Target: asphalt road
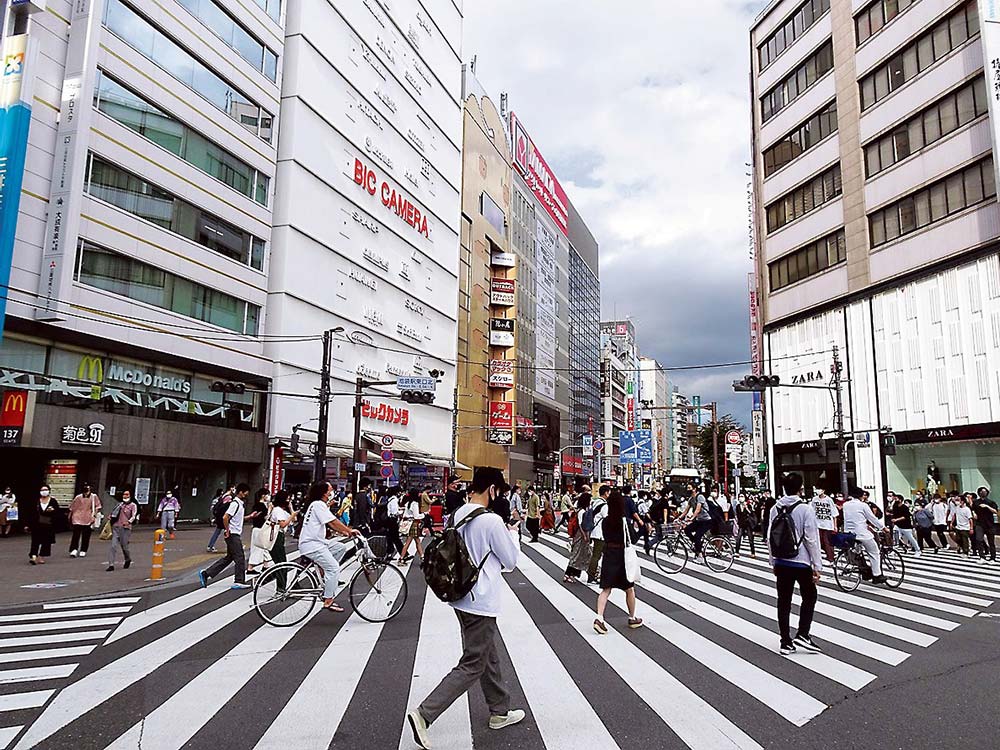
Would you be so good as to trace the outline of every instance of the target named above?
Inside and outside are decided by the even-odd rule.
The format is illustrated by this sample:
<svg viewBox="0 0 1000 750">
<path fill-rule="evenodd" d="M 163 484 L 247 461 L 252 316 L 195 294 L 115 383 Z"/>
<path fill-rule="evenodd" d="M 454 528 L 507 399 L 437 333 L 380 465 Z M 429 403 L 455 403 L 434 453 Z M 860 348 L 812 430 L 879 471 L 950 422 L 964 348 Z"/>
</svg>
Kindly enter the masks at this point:
<svg viewBox="0 0 1000 750">
<path fill-rule="evenodd" d="M 997 686 L 1000 620 L 1000 567 L 975 565 L 950 553 L 908 561 L 908 580 L 896 591 L 865 586 L 855 595 L 823 585 L 813 634 L 825 647 L 823 655 L 778 656 L 772 584 L 764 561 L 741 558 L 731 572 L 715 575 L 697 563 L 678 576 L 662 576 L 648 559 L 638 594 L 645 628 L 628 630 L 617 593 L 607 615 L 612 633 L 598 637 L 591 628 L 596 591 L 581 584 L 564 585 L 565 540 L 544 536 L 538 544 L 524 544 L 518 570 L 507 575 L 500 661 L 515 705 L 529 709 L 523 724 L 498 732 L 487 729 L 488 711 L 478 688 L 442 716 L 430 730 L 435 748 L 573 748 L 813 749 L 952 748 L 992 750 L 1000 746 L 1000 690 Z M 263 624 L 252 609 L 249 595 L 220 582 L 205 590 L 187 585 L 77 603 L 38 605 L 0 612 L 0 748 L 144 749 L 199 748 L 411 748 L 403 718 L 454 664 L 460 651 L 456 621 L 449 608 L 428 595 L 418 568 L 408 569 L 408 598 L 400 616 L 381 626 L 351 616 L 317 611 L 299 627 L 276 628 Z"/>
</svg>

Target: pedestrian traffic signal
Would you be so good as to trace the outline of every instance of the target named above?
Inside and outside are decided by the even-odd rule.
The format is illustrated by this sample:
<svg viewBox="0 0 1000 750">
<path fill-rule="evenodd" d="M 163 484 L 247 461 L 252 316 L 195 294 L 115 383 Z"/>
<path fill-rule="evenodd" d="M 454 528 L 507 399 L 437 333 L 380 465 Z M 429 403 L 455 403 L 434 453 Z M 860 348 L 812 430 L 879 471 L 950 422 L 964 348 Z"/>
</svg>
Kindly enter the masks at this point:
<svg viewBox="0 0 1000 750">
<path fill-rule="evenodd" d="M 409 403 L 422 404 L 429 404 L 434 402 L 435 393 L 430 391 L 422 391 L 404 390 L 399 394 L 402 400 Z"/>
<path fill-rule="evenodd" d="M 780 386 L 780 377 L 776 375 L 768 375 L 750 375 L 746 376 L 741 380 L 733 381 L 733 390 L 736 392 L 762 392 L 769 388 Z"/>
<path fill-rule="evenodd" d="M 291 435 L 290 442 L 290 450 L 294 453 L 298 453 L 300 437 L 297 431 L 293 431 Z"/>
</svg>

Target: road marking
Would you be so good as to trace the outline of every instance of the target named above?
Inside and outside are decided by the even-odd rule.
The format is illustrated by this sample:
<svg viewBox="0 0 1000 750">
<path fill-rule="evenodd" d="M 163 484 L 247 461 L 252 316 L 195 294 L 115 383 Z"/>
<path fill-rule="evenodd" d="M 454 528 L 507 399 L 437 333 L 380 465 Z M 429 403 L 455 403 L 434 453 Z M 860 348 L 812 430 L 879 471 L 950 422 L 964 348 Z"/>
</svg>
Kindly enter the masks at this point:
<svg viewBox="0 0 1000 750">
<path fill-rule="evenodd" d="M 0 648 L 36 645 L 61 644 L 76 641 L 100 640 L 111 634 L 111 630 L 97 630 L 35 636 L 28 636 L 0 639 Z"/>
<path fill-rule="evenodd" d="M 16 726 L 0 727 L 0 750 L 5 750 L 17 735 L 23 728 L 22 724 Z"/>
<path fill-rule="evenodd" d="M 0 712 L 17 710 L 41 707 L 53 694 L 55 690 L 41 690 L 29 692 L 15 693 L 4 695 L 0 695 Z"/>
<path fill-rule="evenodd" d="M 40 680 L 57 679 L 67 677 L 78 667 L 77 663 L 6 670 L 0 670 L 0 685 Z"/>
<path fill-rule="evenodd" d="M 0 634 L 8 634 L 24 632 L 31 632 L 65 630 L 77 628 L 98 627 L 117 624 L 122 618 L 116 617 L 103 618 L 37 623 L 10 625 L 0 626 Z"/>
<path fill-rule="evenodd" d="M 48 649 L 32 650 L 0 654 L 0 658 L 6 663 L 32 661 L 60 658 L 85 656 L 90 653 L 96 648 L 96 643 L 95 645 Z"/>
<path fill-rule="evenodd" d="M 111 614 L 127 613 L 133 608 L 129 607 L 110 607 L 112 608 L 71 610 L 66 610 L 51 612 L 42 612 L 7 615 L 0 616 L 0 623 L 29 621 L 40 620 L 50 620 L 69 617 L 90 617 Z"/>
<path fill-rule="evenodd" d="M 44 610 L 71 609 L 79 607 L 100 606 L 108 606 L 124 604 L 133 604 L 139 601 L 141 597 L 122 597 L 118 598 L 99 599 L 81 600 L 75 600 L 66 602 L 50 603 L 42 605 Z"/>
<path fill-rule="evenodd" d="M 547 600 L 551 603 L 594 650 L 665 723 L 691 750 L 764 750 L 757 742 L 614 629 L 601 636 L 592 633 L 593 612 L 541 569 L 527 556 L 521 554 L 517 568 Z"/>
<path fill-rule="evenodd" d="M 598 715 L 506 581 L 503 590 L 503 613 L 498 619 L 498 626 L 534 719 L 547 750 L 609 750 L 619 747 Z"/>
<path fill-rule="evenodd" d="M 644 608 L 644 619 L 647 626 L 660 637 L 667 641 L 705 667 L 743 691 L 775 712 L 781 717 L 798 726 L 803 726 L 827 708 L 825 704 L 796 687 L 784 681 L 683 625 L 652 607 Z M 531 548 L 560 567 L 566 559 L 547 546 L 536 545 Z M 608 600 L 613 606 L 624 610 L 616 601 Z"/>
</svg>

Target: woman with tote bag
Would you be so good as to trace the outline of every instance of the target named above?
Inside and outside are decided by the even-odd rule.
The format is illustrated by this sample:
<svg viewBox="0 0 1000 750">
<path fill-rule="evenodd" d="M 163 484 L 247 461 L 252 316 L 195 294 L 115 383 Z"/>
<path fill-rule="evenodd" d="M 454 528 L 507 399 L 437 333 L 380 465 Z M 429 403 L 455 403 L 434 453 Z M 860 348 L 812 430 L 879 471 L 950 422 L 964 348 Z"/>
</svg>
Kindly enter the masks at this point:
<svg viewBox="0 0 1000 750">
<path fill-rule="evenodd" d="M 625 591 L 626 604 L 629 615 L 628 628 L 640 628 L 644 622 L 635 616 L 636 602 L 634 584 L 640 580 L 640 569 L 637 551 L 626 529 L 625 502 L 620 490 L 612 489 L 608 502 L 608 515 L 602 522 L 605 543 L 602 560 L 600 582 L 601 590 L 597 603 L 597 618 L 592 626 L 597 634 L 606 634 L 608 629 L 604 619 L 604 611 L 613 588 Z"/>
</svg>

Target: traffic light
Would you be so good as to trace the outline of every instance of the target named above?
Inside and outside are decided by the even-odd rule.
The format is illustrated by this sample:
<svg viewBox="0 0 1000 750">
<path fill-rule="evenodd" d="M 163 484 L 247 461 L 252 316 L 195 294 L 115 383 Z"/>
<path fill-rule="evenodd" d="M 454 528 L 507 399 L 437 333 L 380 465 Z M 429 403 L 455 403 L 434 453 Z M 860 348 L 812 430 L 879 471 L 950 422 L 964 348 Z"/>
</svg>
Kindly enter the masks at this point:
<svg viewBox="0 0 1000 750">
<path fill-rule="evenodd" d="M 298 432 L 293 430 L 290 440 L 290 449 L 293 453 L 297 453 L 299 448 L 299 444 L 300 438 Z"/>
<path fill-rule="evenodd" d="M 241 395 L 245 393 L 246 389 L 246 385 L 241 382 L 231 382 L 215 381 L 211 384 L 210 389 L 212 392 L 227 393 Z"/>
<path fill-rule="evenodd" d="M 776 375 L 765 375 L 750 375 L 746 376 L 741 380 L 733 381 L 733 390 L 736 392 L 762 392 L 769 388 L 780 386 L 780 377 Z"/>
<path fill-rule="evenodd" d="M 435 393 L 431 391 L 421 391 L 405 390 L 400 393 L 401 400 L 409 403 L 420 404 L 429 404 L 434 402 Z"/>
<path fill-rule="evenodd" d="M 883 454 L 887 456 L 891 456 L 896 455 L 896 436 L 890 431 L 889 431 L 882 434 L 881 438 L 882 442 Z"/>
</svg>

